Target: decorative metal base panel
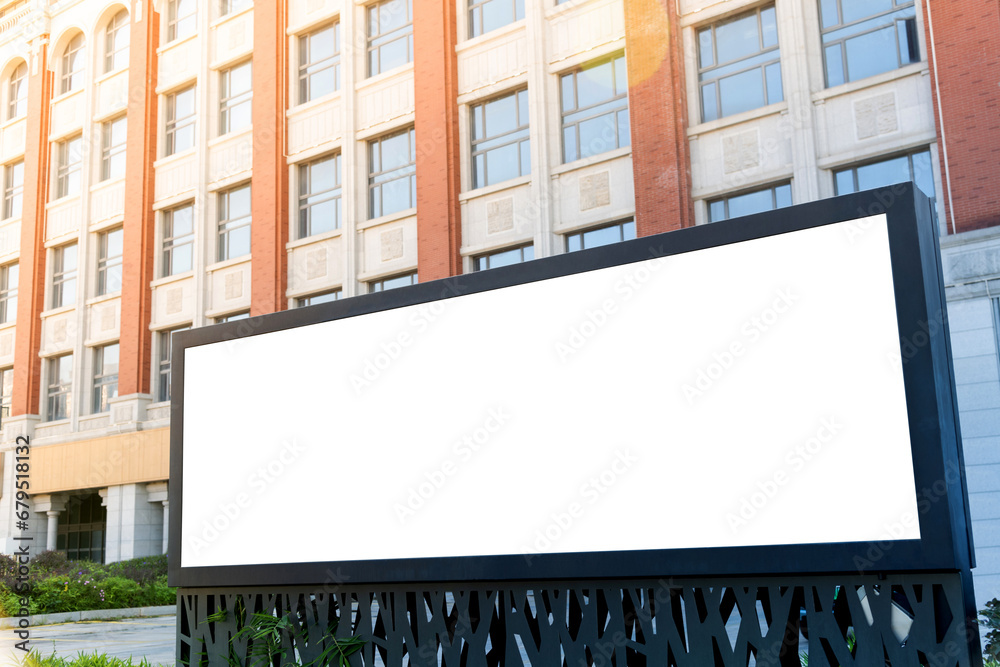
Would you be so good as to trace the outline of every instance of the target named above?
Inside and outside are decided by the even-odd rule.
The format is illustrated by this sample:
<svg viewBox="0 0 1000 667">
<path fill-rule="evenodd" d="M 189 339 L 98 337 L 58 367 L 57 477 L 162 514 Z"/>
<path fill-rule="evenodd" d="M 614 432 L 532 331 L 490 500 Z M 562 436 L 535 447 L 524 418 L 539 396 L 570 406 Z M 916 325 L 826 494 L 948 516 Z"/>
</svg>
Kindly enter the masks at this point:
<svg viewBox="0 0 1000 667">
<path fill-rule="evenodd" d="M 967 606 L 962 574 L 926 575 L 777 577 L 735 581 L 677 580 L 611 581 L 593 582 L 460 585 L 371 587 L 336 585 L 314 588 L 181 589 L 178 594 L 178 663 L 194 666 L 228 665 L 227 655 L 235 655 L 242 665 L 265 664 L 251 661 L 246 635 L 235 636 L 254 611 L 291 619 L 294 631 L 281 633 L 282 646 L 305 664 L 324 649 L 323 635 L 336 622 L 336 637 L 362 637 L 366 645 L 349 659 L 353 665 L 396 667 L 632 667 L 834 666 L 977 667 L 981 664 L 979 629 Z"/>
</svg>

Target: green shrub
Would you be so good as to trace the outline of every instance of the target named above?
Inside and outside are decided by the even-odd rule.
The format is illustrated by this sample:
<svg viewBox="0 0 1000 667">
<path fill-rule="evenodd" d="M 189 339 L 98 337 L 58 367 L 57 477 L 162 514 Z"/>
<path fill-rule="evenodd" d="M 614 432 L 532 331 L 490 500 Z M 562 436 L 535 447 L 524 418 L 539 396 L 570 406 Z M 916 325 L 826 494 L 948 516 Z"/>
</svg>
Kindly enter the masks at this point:
<svg viewBox="0 0 1000 667">
<path fill-rule="evenodd" d="M 105 566 L 105 570 L 109 575 L 126 577 L 143 585 L 154 582 L 158 577 L 167 575 L 167 559 L 166 555 L 143 557 L 109 564 Z"/>
<path fill-rule="evenodd" d="M 79 653 L 75 658 L 68 659 L 55 656 L 43 657 L 33 649 L 24 660 L 23 667 L 149 667 L 148 661 L 143 658 L 139 663 L 134 663 L 132 659 L 126 660 L 96 653 L 90 654 Z"/>
<path fill-rule="evenodd" d="M 111 576 L 99 581 L 98 585 L 102 595 L 101 608 L 108 609 L 114 609 L 144 606 L 145 602 L 145 593 L 141 585 L 136 581 L 119 576 Z"/>
<path fill-rule="evenodd" d="M 1000 600 L 996 598 L 986 603 L 986 608 L 979 612 L 981 619 L 980 623 L 987 631 L 985 638 L 987 642 L 985 648 L 984 659 L 1000 662 Z"/>
</svg>

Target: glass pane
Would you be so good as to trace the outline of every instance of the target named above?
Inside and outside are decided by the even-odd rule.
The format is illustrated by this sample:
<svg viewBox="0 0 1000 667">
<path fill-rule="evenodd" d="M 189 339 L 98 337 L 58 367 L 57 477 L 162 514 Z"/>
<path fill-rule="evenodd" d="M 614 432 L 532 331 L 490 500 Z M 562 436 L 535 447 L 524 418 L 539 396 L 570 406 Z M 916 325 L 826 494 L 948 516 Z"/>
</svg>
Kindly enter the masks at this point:
<svg viewBox="0 0 1000 667">
<path fill-rule="evenodd" d="M 251 216 L 250 190 L 249 186 L 233 190 L 228 193 L 228 219 L 233 220 L 239 218 Z"/>
<path fill-rule="evenodd" d="M 725 219 L 725 204 L 723 200 L 720 200 L 709 203 L 709 221 L 713 222 Z"/>
<path fill-rule="evenodd" d="M 714 55 L 712 45 L 712 32 L 711 28 L 706 28 L 698 31 L 699 62 L 702 68 L 709 67 L 715 64 L 714 59 Z"/>
<path fill-rule="evenodd" d="M 721 79 L 719 85 L 722 104 L 722 115 L 726 116 L 748 110 L 758 108 L 765 105 L 763 83 L 762 78 L 763 72 L 759 68 Z"/>
<path fill-rule="evenodd" d="M 174 135 L 174 144 L 173 148 L 174 152 L 179 152 L 185 150 L 194 146 L 195 131 L 194 125 L 189 125 L 177 129 Z"/>
<path fill-rule="evenodd" d="M 843 15 L 843 23 L 850 23 L 877 14 L 891 10 L 893 7 L 893 0 L 841 0 L 841 4 Z"/>
<path fill-rule="evenodd" d="M 123 255 L 123 230 L 121 229 L 106 233 L 106 257 L 117 257 Z"/>
<path fill-rule="evenodd" d="M 932 198 L 936 196 L 934 184 L 934 176 L 932 166 L 930 151 L 925 151 L 911 156 L 913 169 L 913 179 L 916 184 L 925 195 Z"/>
<path fill-rule="evenodd" d="M 564 112 L 572 110 L 576 108 L 574 89 L 574 74 L 563 75 L 561 79 L 562 101 L 562 108 Z"/>
<path fill-rule="evenodd" d="M 410 208 L 409 187 L 409 178 L 403 178 L 390 181 L 384 183 L 381 189 L 382 193 L 382 210 L 381 215 L 386 215 Z"/>
<path fill-rule="evenodd" d="M 521 248 L 510 250 L 493 254 L 488 257 L 488 268 L 497 268 L 516 264 L 521 261 Z"/>
<path fill-rule="evenodd" d="M 527 125 L 529 122 L 528 99 L 528 93 L 525 89 L 517 93 L 518 109 L 518 125 Z"/>
<path fill-rule="evenodd" d="M 491 137 L 511 131 L 518 127 L 518 108 L 516 94 L 487 102 L 483 105 L 485 117 L 485 137 Z"/>
<path fill-rule="evenodd" d="M 584 248 L 592 248 L 602 246 L 618 242 L 622 240 L 622 231 L 620 227 L 617 225 L 589 231 L 584 233 Z"/>
<path fill-rule="evenodd" d="M 716 87 L 714 83 L 701 86 L 702 96 L 702 118 L 705 123 L 718 118 L 716 91 Z"/>
<path fill-rule="evenodd" d="M 614 61 L 615 77 L 615 91 L 617 95 L 622 95 L 627 93 L 628 80 L 627 79 L 627 67 L 625 57 L 619 57 Z"/>
<path fill-rule="evenodd" d="M 615 148 L 616 124 L 615 115 L 604 115 L 599 117 L 579 123 L 580 151 L 580 157 L 586 157 L 606 152 Z"/>
<path fill-rule="evenodd" d="M 767 104 L 774 104 L 783 100 L 783 96 L 780 63 L 774 63 L 765 67 L 765 71 L 767 95 Z"/>
<path fill-rule="evenodd" d="M 524 176 L 531 173 L 530 142 L 528 141 L 524 141 L 519 144 L 521 157 L 521 171 L 520 175 Z"/>
<path fill-rule="evenodd" d="M 839 23 L 837 4 L 837 0 L 820 0 L 821 23 L 823 28 L 828 28 Z"/>
<path fill-rule="evenodd" d="M 192 244 L 186 244 L 174 248 L 172 254 L 172 265 L 170 268 L 170 274 L 176 274 L 192 270 Z"/>
<path fill-rule="evenodd" d="M 760 191 L 736 196 L 729 198 L 729 217 L 734 218 L 746 215 L 772 210 L 773 204 L 772 193 L 770 189 Z"/>
<path fill-rule="evenodd" d="M 174 210 L 171 217 L 171 235 L 175 237 L 193 233 L 193 207 L 188 206 Z"/>
<path fill-rule="evenodd" d="M 837 44 L 825 48 L 826 63 L 827 87 L 833 87 L 845 83 L 841 44 Z"/>
<path fill-rule="evenodd" d="M 523 261 L 530 261 L 534 259 L 534 255 L 533 246 L 527 246 L 523 248 Z"/>
<path fill-rule="evenodd" d="M 564 145 L 564 162 L 570 162 L 578 159 L 578 152 L 576 144 L 576 136 L 575 127 L 569 127 L 564 129 L 563 133 Z"/>
<path fill-rule="evenodd" d="M 856 170 L 859 190 L 881 187 L 910 180 L 909 162 L 906 156 L 900 157 L 860 167 Z"/>
<path fill-rule="evenodd" d="M 399 66 L 406 64 L 409 60 L 408 38 L 395 39 L 379 48 L 379 67 L 378 72 L 385 72 Z"/>
<path fill-rule="evenodd" d="M 513 22 L 513 13 L 512 0 L 490 0 L 482 5 L 482 10 L 483 32 L 485 33 Z"/>
<path fill-rule="evenodd" d="M 634 220 L 630 220 L 622 225 L 622 232 L 623 240 L 634 240 L 636 237 L 635 224 Z"/>
<path fill-rule="evenodd" d="M 487 185 L 503 182 L 519 176 L 519 152 L 517 144 L 512 144 L 487 152 Z"/>
<path fill-rule="evenodd" d="M 609 62 L 580 71 L 577 75 L 577 91 L 579 107 L 582 108 L 603 102 L 615 96 L 615 88 L 613 78 L 613 65 Z"/>
<path fill-rule="evenodd" d="M 618 147 L 630 146 L 630 123 L 628 110 L 618 111 L 617 117 L 618 125 Z"/>
<path fill-rule="evenodd" d="M 62 283 L 61 288 L 62 294 L 60 303 L 56 306 L 66 306 L 74 304 L 76 301 L 76 281 L 74 277 L 73 279 L 67 280 Z"/>
<path fill-rule="evenodd" d="M 311 209 L 311 233 L 316 234 L 332 230 L 338 228 L 338 211 L 340 202 L 339 198 L 314 205 Z"/>
<path fill-rule="evenodd" d="M 408 23 L 408 19 L 407 6 L 408 0 L 391 0 L 381 3 L 377 8 L 378 23 L 381 33 L 385 33 L 400 27 Z"/>
<path fill-rule="evenodd" d="M 332 158 L 313 163 L 310 167 L 310 189 L 313 193 L 318 192 L 322 192 L 336 188 L 338 179 L 337 161 Z"/>
<path fill-rule="evenodd" d="M 250 253 L 250 235 L 251 227 L 249 225 L 231 230 L 228 234 L 229 258 L 244 256 Z"/>
<path fill-rule="evenodd" d="M 715 35 L 719 63 L 724 63 L 742 58 L 760 51 L 760 40 L 757 15 L 755 11 L 753 14 L 716 26 Z"/>
<path fill-rule="evenodd" d="M 582 234 L 574 234 L 567 237 L 567 247 L 569 252 L 580 250 L 582 249 Z"/>
<path fill-rule="evenodd" d="M 73 532 L 68 534 L 68 550 L 76 550 L 79 546 L 79 532 Z"/>
<path fill-rule="evenodd" d="M 475 180 L 475 187 L 481 187 L 486 184 L 485 162 L 486 154 L 481 154 L 474 157 Z"/>
<path fill-rule="evenodd" d="M 775 187 L 775 193 L 776 207 L 779 208 L 790 206 L 792 205 L 791 188 L 789 183 Z"/>
<path fill-rule="evenodd" d="M 845 45 L 847 54 L 848 72 L 848 80 L 853 81 L 889 71 L 898 67 L 897 49 L 895 39 L 896 32 L 893 25 L 880 30 L 846 40 Z"/>
<path fill-rule="evenodd" d="M 174 105 L 174 110 L 173 119 L 183 118 L 195 114 L 194 104 L 195 100 L 194 87 L 175 94 Z"/>
<path fill-rule="evenodd" d="M 78 247 L 75 243 L 64 247 L 61 249 L 62 263 L 61 267 L 64 272 L 74 270 L 77 268 L 77 255 Z"/>
<path fill-rule="evenodd" d="M 409 148 L 410 144 L 408 131 L 407 132 L 383 139 L 381 142 L 382 171 L 390 171 L 409 164 L 411 160 Z"/>
<path fill-rule="evenodd" d="M 119 363 L 119 344 L 105 346 L 102 350 L 102 367 L 101 374 L 106 375 L 117 374 Z"/>
<path fill-rule="evenodd" d="M 853 170 L 848 169 L 835 174 L 835 182 L 836 190 L 835 194 L 839 195 L 851 193 L 855 192 L 853 177 Z"/>
<path fill-rule="evenodd" d="M 775 7 L 771 6 L 762 10 L 760 15 L 762 31 L 762 41 L 764 49 L 778 45 L 778 39 L 776 23 L 776 14 Z"/>
</svg>

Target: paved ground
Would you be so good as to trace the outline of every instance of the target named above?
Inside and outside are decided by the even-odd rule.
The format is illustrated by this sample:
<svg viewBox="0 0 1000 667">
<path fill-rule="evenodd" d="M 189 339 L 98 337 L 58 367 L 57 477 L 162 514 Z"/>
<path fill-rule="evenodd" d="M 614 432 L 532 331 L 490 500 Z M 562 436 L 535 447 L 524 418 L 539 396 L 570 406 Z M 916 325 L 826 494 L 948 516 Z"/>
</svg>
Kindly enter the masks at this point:
<svg viewBox="0 0 1000 667">
<path fill-rule="evenodd" d="M 30 646 L 46 656 L 56 654 L 61 657 L 72 657 L 81 652 L 90 653 L 96 651 L 117 657 L 126 658 L 133 657 L 137 666 L 144 656 L 152 666 L 174 667 L 176 616 L 172 616 L 121 619 L 117 621 L 86 621 L 34 627 L 30 628 Z M 0 631 L 0 666 L 6 667 L 20 664 L 16 656 L 24 655 L 13 646 L 19 640 L 15 635 L 15 630 L 5 629 Z"/>
</svg>

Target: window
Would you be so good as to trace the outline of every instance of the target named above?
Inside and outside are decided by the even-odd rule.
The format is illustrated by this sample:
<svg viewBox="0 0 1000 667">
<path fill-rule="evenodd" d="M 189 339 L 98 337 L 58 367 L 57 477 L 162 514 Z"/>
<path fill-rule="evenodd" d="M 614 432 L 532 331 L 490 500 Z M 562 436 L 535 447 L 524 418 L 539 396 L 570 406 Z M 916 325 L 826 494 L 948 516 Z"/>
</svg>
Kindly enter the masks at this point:
<svg viewBox="0 0 1000 667">
<path fill-rule="evenodd" d="M 502 267 L 533 260 L 534 258 L 533 245 L 527 245 L 521 247 L 500 251 L 478 256 L 474 258 L 474 271 L 479 271 Z"/>
<path fill-rule="evenodd" d="M 19 263 L 11 263 L 0 268 L 0 324 L 6 324 L 16 321 L 18 299 Z"/>
<path fill-rule="evenodd" d="M 230 322 L 247 319 L 250 317 L 249 312 L 240 312 L 216 318 L 215 317 L 214 324 Z"/>
<path fill-rule="evenodd" d="M 835 171 L 835 186 L 837 195 L 852 193 L 874 188 L 878 188 L 912 180 L 933 201 L 936 197 L 932 162 L 929 149 Z"/>
<path fill-rule="evenodd" d="M 416 272 L 394 277 L 371 282 L 369 284 L 369 293 L 375 293 L 400 287 L 415 285 L 418 283 L 418 274 Z"/>
<path fill-rule="evenodd" d="M 218 257 L 219 261 L 240 257 L 250 253 L 251 209 L 250 185 L 244 185 L 219 194 Z"/>
<path fill-rule="evenodd" d="M 630 145 L 630 126 L 628 108 L 626 62 L 623 54 L 612 59 L 596 63 L 563 75 L 561 79 L 563 146 L 563 161 L 569 162 Z"/>
<path fill-rule="evenodd" d="M 72 400 L 72 388 L 73 358 L 72 354 L 49 358 L 48 367 L 48 377 L 46 409 L 47 420 L 52 421 L 65 419 L 69 417 Z"/>
<path fill-rule="evenodd" d="M 168 17 L 167 42 L 184 38 L 195 33 L 197 29 L 197 0 L 170 0 L 168 6 Z"/>
<path fill-rule="evenodd" d="M 525 15 L 524 0 L 469 0 L 470 37 L 476 37 L 513 22 L 523 19 Z"/>
<path fill-rule="evenodd" d="M 782 101 L 783 97 L 775 9 L 773 5 L 700 29 L 697 33 L 699 61 L 699 82 L 702 110 L 702 120 L 706 122 Z"/>
<path fill-rule="evenodd" d="M 473 188 L 482 187 L 530 174 L 530 154 L 528 104 L 528 90 L 522 90 L 472 106 L 472 129 Z"/>
<path fill-rule="evenodd" d="M 162 270 L 162 277 L 174 275 L 192 270 L 194 235 L 193 224 L 194 208 L 192 204 L 187 204 L 164 212 Z"/>
<path fill-rule="evenodd" d="M 225 15 L 242 10 L 243 9 L 252 5 L 252 0 L 221 0 L 220 9 L 220 15 Z"/>
<path fill-rule="evenodd" d="M 101 181 L 124 177 L 125 173 L 127 120 L 125 116 L 104 123 L 102 129 L 102 148 Z"/>
<path fill-rule="evenodd" d="M 13 390 L 13 368 L 0 369 L 0 426 L 10 414 Z"/>
<path fill-rule="evenodd" d="M 821 26 L 827 87 L 831 87 L 889 71 L 920 60 L 914 1 L 910 0 L 820 0 Z"/>
<path fill-rule="evenodd" d="M 118 393 L 119 343 L 115 343 L 94 349 L 94 371 L 92 405 L 92 413 L 96 414 L 110 411 L 110 399 L 117 397 Z"/>
<path fill-rule="evenodd" d="M 225 70 L 221 73 L 220 130 L 221 135 L 249 126 L 251 122 L 252 92 L 252 65 L 249 61 Z"/>
<path fill-rule="evenodd" d="M 709 201 L 709 223 L 771 210 L 792 205 L 791 188 L 789 183 L 779 185 Z"/>
<path fill-rule="evenodd" d="M 52 308 L 58 308 L 75 304 L 76 300 L 76 292 L 78 245 L 74 243 L 55 248 L 53 254 L 53 285 Z"/>
<path fill-rule="evenodd" d="M 86 560 L 98 563 L 105 563 L 105 540 L 107 517 L 107 509 L 102 504 L 102 499 L 99 494 L 93 493 L 88 496 L 71 496 L 66 503 L 66 510 L 57 525 L 57 534 L 56 549 L 65 553 L 68 560 Z"/>
<path fill-rule="evenodd" d="M 340 300 L 342 293 L 341 289 L 337 289 L 332 291 L 316 294 L 301 298 L 296 300 L 296 307 L 304 307 Z"/>
<path fill-rule="evenodd" d="M 340 228 L 341 222 L 341 155 L 337 154 L 299 166 L 299 239 Z"/>
<path fill-rule="evenodd" d="M 85 65 L 85 46 L 83 34 L 79 33 L 69 43 L 61 59 L 60 93 L 64 94 L 82 88 Z"/>
<path fill-rule="evenodd" d="M 158 335 L 159 339 L 158 388 L 157 401 L 171 401 L 171 367 L 172 345 L 172 335 L 177 332 L 190 329 L 190 327 L 183 327 L 175 329 L 161 332 Z"/>
<path fill-rule="evenodd" d="M 98 253 L 98 296 L 120 291 L 122 286 L 123 234 L 123 228 L 113 230 L 99 234 Z"/>
<path fill-rule="evenodd" d="M 83 143 L 82 136 L 77 136 L 57 143 L 58 162 L 56 194 L 58 198 L 79 194 L 81 185 L 81 172 Z"/>
<path fill-rule="evenodd" d="M 8 101 L 7 118 L 8 120 L 20 117 L 27 113 L 27 64 L 23 62 L 15 68 L 10 77 L 8 83 Z"/>
<path fill-rule="evenodd" d="M 415 131 L 412 127 L 401 132 L 376 139 L 369 142 L 369 200 L 370 218 L 375 218 L 411 208 L 416 205 Z"/>
<path fill-rule="evenodd" d="M 109 73 L 120 69 L 127 68 L 129 57 L 130 35 L 130 24 L 128 12 L 122 8 L 111 20 L 106 28 L 105 39 L 105 73 Z"/>
<path fill-rule="evenodd" d="M 368 76 L 373 76 L 413 61 L 413 47 L 412 0 L 384 0 L 367 6 L 367 20 Z"/>
<path fill-rule="evenodd" d="M 569 252 L 602 246 L 636 238 L 635 225 L 634 220 L 629 220 L 624 222 L 567 235 L 567 248 Z"/>
<path fill-rule="evenodd" d="M 171 155 L 193 147 L 195 140 L 195 122 L 196 118 L 195 99 L 195 87 L 193 86 L 167 96 L 166 145 L 166 155 Z"/>
<path fill-rule="evenodd" d="M 318 98 L 340 89 L 340 22 L 321 28 L 299 38 L 299 103 L 304 103 Z"/>
<path fill-rule="evenodd" d="M 4 186 L 3 219 L 17 218 L 21 217 L 23 200 L 24 172 L 24 161 L 8 164 L 4 169 Z"/>
</svg>

